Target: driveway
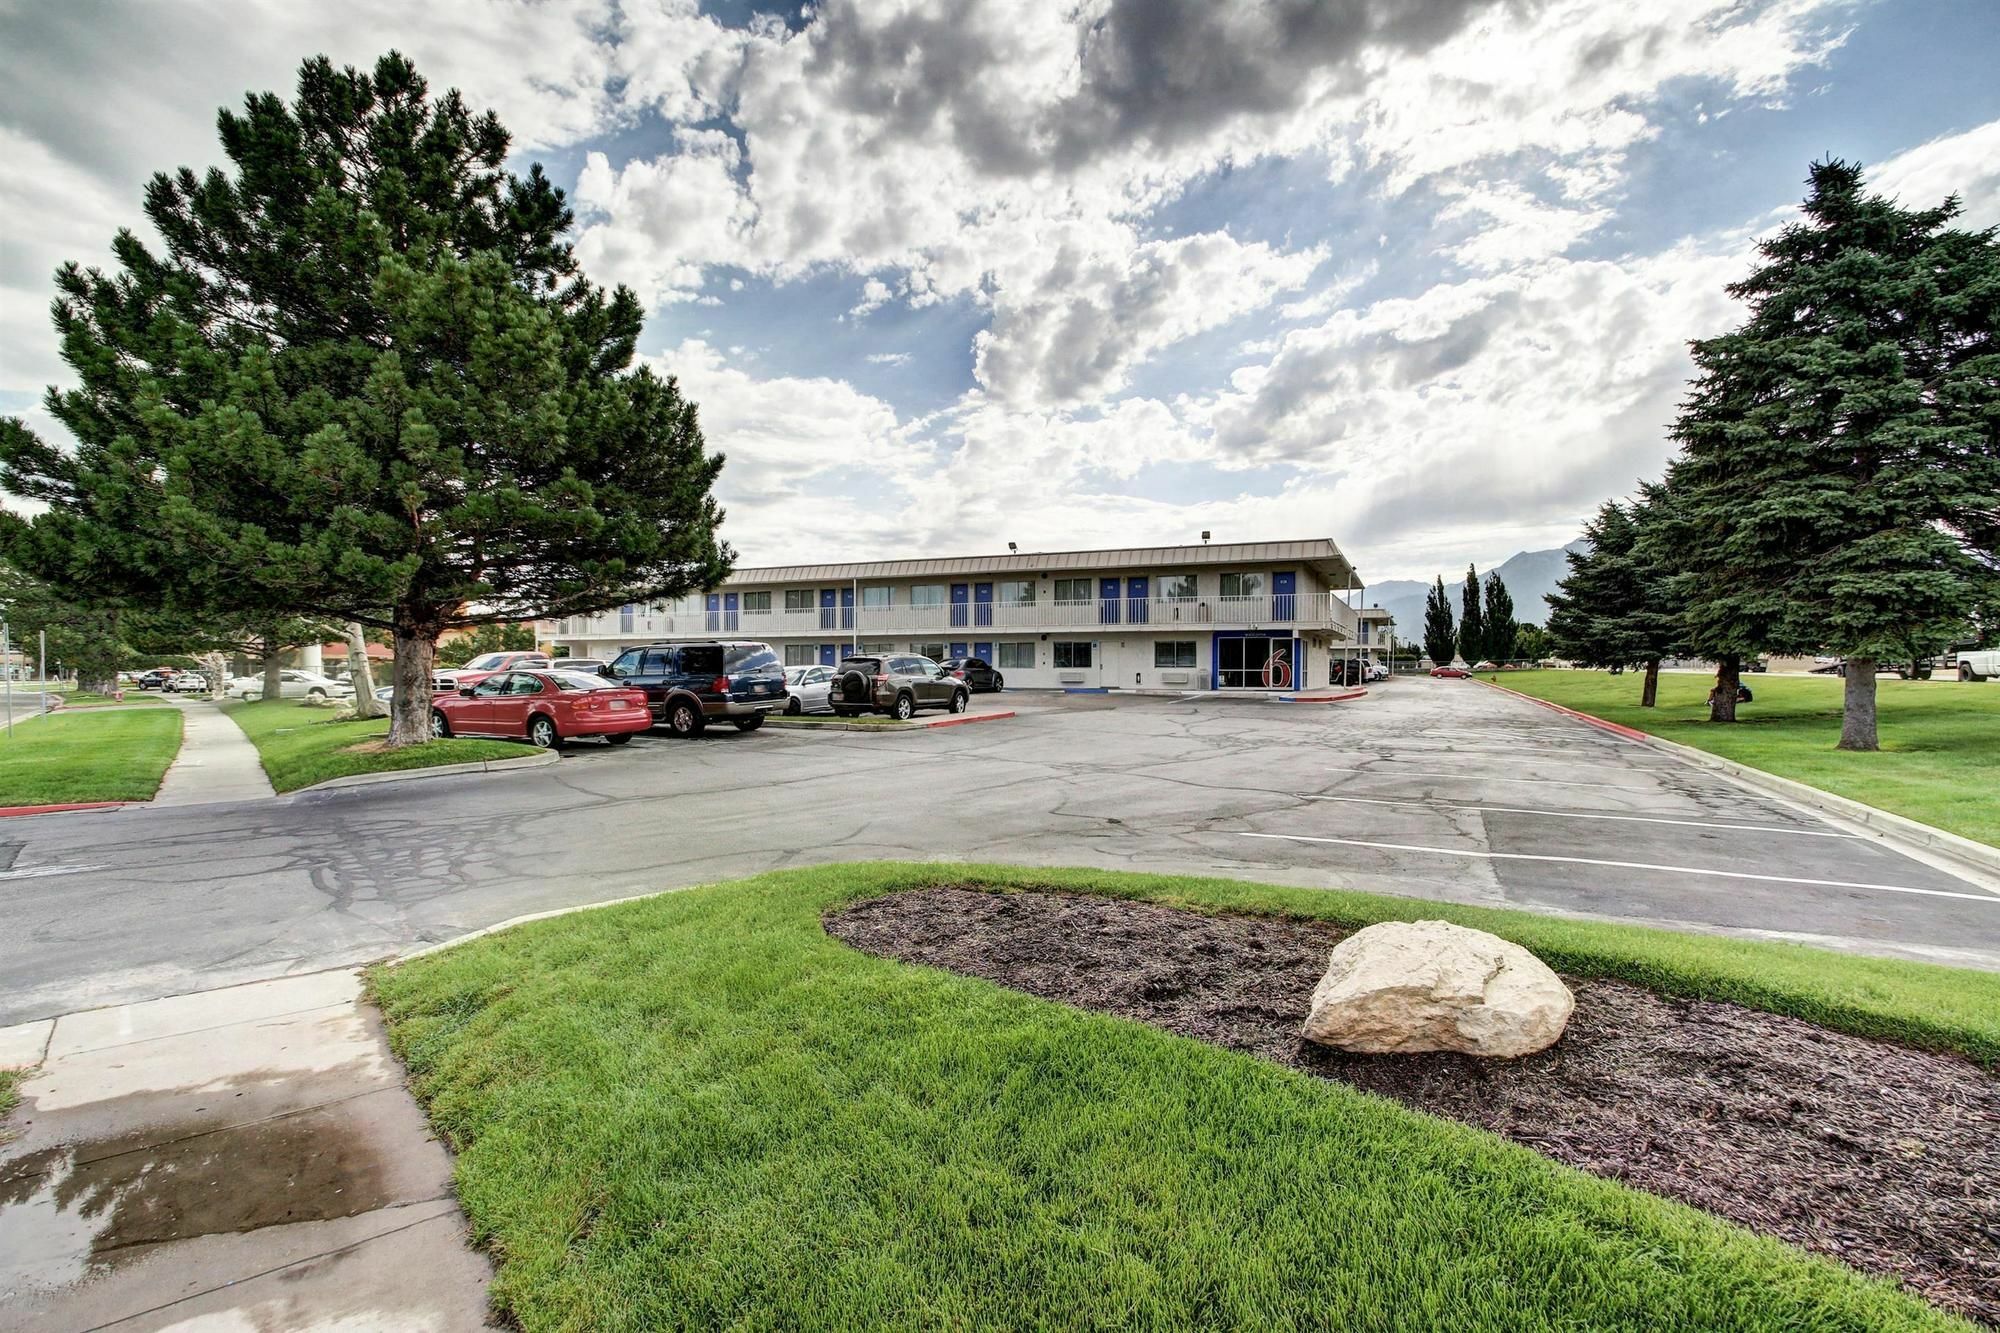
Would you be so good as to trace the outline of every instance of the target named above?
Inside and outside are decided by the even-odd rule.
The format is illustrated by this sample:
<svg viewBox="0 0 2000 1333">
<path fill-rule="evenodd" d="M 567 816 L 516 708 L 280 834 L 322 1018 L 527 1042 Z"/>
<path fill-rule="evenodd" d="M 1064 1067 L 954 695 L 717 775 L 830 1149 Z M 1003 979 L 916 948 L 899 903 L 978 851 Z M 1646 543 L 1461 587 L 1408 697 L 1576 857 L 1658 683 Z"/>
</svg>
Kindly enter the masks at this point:
<svg viewBox="0 0 2000 1333">
<path fill-rule="evenodd" d="M 30 817 L 0 824 L 0 1024 L 377 958 L 522 914 L 814 862 L 886 858 L 990 860 L 1210 874 L 1574 913 L 2000 968 L 2000 895 L 1765 796 L 1469 681 L 1398 680 L 1351 704 L 1287 705 L 1247 700 L 1001 695 L 1021 716 L 981 726 L 878 735 L 717 728 L 692 742 L 647 736 L 622 749 L 578 744 L 557 767 L 356 788 L 246 803 Z"/>
</svg>

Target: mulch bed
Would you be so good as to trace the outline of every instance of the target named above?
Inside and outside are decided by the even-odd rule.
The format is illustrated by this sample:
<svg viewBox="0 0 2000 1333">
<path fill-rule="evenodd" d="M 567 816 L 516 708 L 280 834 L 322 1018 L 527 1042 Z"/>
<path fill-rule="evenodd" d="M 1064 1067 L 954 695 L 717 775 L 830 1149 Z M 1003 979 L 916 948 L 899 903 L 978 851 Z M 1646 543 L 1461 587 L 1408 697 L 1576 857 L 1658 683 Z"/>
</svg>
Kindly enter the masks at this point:
<svg viewBox="0 0 2000 1333">
<path fill-rule="evenodd" d="M 1724 1003 L 1667 998 L 1625 983 L 1564 977 L 1578 1003 L 1563 1039 L 1544 1053 L 1501 1062 L 1448 1053 L 1386 1056 L 1351 1055 L 1303 1041 L 1298 1032 L 1339 930 L 1321 923 L 1242 916 L 1213 916 L 1096 896 L 935 888 L 867 900 L 826 919 L 829 933 L 866 952 L 988 979 L 1031 994 L 1129 1018 L 1381 1094 L 1423 1111 L 1482 1127 L 1582 1169 L 1666 1196 L 1902 1284 L 1944 1309 L 2000 1326 L 2000 1081 L 1965 1060 L 1827 1031 L 1810 1023 Z"/>
</svg>

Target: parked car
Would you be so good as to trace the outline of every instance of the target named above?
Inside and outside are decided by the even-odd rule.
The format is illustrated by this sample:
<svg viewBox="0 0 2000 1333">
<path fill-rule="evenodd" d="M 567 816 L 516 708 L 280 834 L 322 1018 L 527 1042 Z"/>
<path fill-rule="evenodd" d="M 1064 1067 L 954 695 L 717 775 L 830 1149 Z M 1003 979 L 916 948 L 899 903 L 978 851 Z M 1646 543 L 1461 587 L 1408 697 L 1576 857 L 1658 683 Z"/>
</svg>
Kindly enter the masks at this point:
<svg viewBox="0 0 2000 1333">
<path fill-rule="evenodd" d="M 164 687 L 165 692 L 194 694 L 210 692 L 210 685 L 205 673 L 195 671 L 179 672 L 169 678 Z"/>
<path fill-rule="evenodd" d="M 595 673 L 555 670 L 514 670 L 489 674 L 479 682 L 432 699 L 431 728 L 435 737 L 470 736 L 521 737 L 540 749 L 558 749 L 568 740 L 583 736 L 600 736 L 610 745 L 621 745 L 652 725 L 645 692 Z"/>
<path fill-rule="evenodd" d="M 1388 680 L 1390 674 L 1386 666 L 1376 662 L 1369 662 L 1366 667 L 1364 673 L 1364 680 L 1370 683 Z"/>
<path fill-rule="evenodd" d="M 944 708 L 953 713 L 964 713 L 969 703 L 970 687 L 934 661 L 918 655 L 850 656 L 838 665 L 831 701 L 836 714 L 849 717 L 873 710 L 906 721 L 922 708 Z"/>
<path fill-rule="evenodd" d="M 433 673 L 433 690 L 439 692 L 451 692 L 464 685 L 477 684 L 491 674 L 505 670 L 546 670 L 554 668 L 553 660 L 538 651 L 497 651 L 479 655 L 458 668 L 434 668 Z"/>
<path fill-rule="evenodd" d="M 829 696 L 834 670 L 827 666 L 810 665 L 786 668 L 786 687 L 791 697 L 784 710 L 788 715 L 832 712 Z"/>
<path fill-rule="evenodd" d="M 1444 678 L 1459 679 L 1468 678 L 1471 674 L 1467 669 L 1453 665 L 1440 665 L 1432 668 L 1429 674 L 1435 678 Z"/>
<path fill-rule="evenodd" d="M 2000 647 L 1984 649 L 1971 648 L 1958 650 L 1955 655 L 1956 678 L 1962 682 L 1981 681 L 2000 676 Z"/>
<path fill-rule="evenodd" d="M 154 668 L 141 673 L 137 679 L 137 686 L 142 690 L 165 690 L 167 684 L 178 672 L 170 668 Z"/>
<path fill-rule="evenodd" d="M 280 672 L 280 697 L 319 700 L 353 697 L 354 690 L 351 683 L 334 680 L 320 673 L 288 668 Z M 232 697 L 253 701 L 263 699 L 264 678 L 260 673 L 253 676 L 236 677 L 228 682 L 225 693 Z"/>
<path fill-rule="evenodd" d="M 601 674 L 608 664 L 602 659 L 590 657 L 559 657 L 551 659 L 551 669 Z"/>
<path fill-rule="evenodd" d="M 973 692 L 998 692 L 1004 689 L 1004 676 L 986 660 L 976 657 L 947 659 L 939 664 L 962 680 Z"/>
<path fill-rule="evenodd" d="M 727 642 L 659 643 L 623 651 L 606 669 L 611 679 L 644 690 L 651 717 L 681 738 L 699 734 L 710 721 L 727 721 L 743 732 L 757 729 L 769 713 L 784 709 L 789 701 L 782 662 L 768 644 L 754 641 Z"/>
</svg>

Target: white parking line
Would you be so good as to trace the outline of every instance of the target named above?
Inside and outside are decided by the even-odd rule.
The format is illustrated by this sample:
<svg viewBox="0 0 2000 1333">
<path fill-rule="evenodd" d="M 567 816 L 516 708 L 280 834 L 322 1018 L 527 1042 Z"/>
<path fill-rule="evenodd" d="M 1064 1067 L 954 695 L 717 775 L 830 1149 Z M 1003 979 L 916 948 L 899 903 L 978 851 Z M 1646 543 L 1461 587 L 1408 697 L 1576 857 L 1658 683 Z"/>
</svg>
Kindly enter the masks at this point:
<svg viewBox="0 0 2000 1333">
<path fill-rule="evenodd" d="M 1538 778 L 1525 778 L 1479 774 L 1462 771 L 1452 772 L 1409 770 L 1394 765 L 1374 768 L 1346 767 L 1331 767 L 1324 771 L 1366 774 L 1377 777 L 1412 777 L 1447 778 L 1462 781 L 1491 781 L 1538 785 L 1551 785 L 1627 791 L 1651 791 L 1655 788 L 1595 782 L 1583 782 Z"/>
<path fill-rule="evenodd" d="M 0 880 L 10 880 L 60 875 L 98 870 L 103 867 L 95 865 L 68 865 L 39 867 L 0 872 Z"/>
<path fill-rule="evenodd" d="M 1766 882 L 1887 892 L 1970 900 L 2000 906 L 2000 896 L 1881 884 L 1814 879 L 1743 872 L 1602 859 L 1434 847 L 1331 837 L 1239 831 L 1238 835 L 1253 838 L 1351 846 L 1445 856 L 1455 856 L 1481 859 L 1560 863 L 1652 871 L 1693 876 L 1728 878 Z"/>
<path fill-rule="evenodd" d="M 1486 813 L 1511 813 L 1538 817 L 1647 823 L 1693 827 L 1716 830 L 1749 831 L 1790 835 L 1853 839 L 1861 835 L 1838 831 L 1754 824 L 1717 823 L 1712 821 L 1606 813 L 1554 811 L 1409 799 L 1368 798 L 1331 795 L 1307 794 L 1301 798 L 1306 800 L 1377 805 L 1430 807 Z"/>
</svg>

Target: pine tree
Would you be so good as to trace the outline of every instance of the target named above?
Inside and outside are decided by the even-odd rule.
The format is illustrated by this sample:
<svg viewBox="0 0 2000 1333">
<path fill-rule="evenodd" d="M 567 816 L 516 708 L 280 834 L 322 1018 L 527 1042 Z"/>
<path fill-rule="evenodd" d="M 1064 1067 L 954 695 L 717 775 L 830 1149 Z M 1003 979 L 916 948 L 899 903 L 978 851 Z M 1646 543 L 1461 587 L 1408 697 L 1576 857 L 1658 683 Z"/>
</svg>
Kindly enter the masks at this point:
<svg viewBox="0 0 2000 1333">
<path fill-rule="evenodd" d="M 1488 573 L 1484 587 L 1484 655 L 1488 660 L 1502 664 L 1513 660 L 1518 627 L 1514 619 L 1511 595 L 1497 571 Z"/>
<path fill-rule="evenodd" d="M 1585 528 L 1588 550 L 1568 552 L 1569 573 L 1548 600 L 1550 611 L 1548 629 L 1557 653 L 1583 666 L 1619 668 L 1637 663 L 1645 668 L 1641 707 L 1656 706 L 1660 660 L 1676 649 L 1678 617 L 1668 590 L 1669 571 L 1658 563 L 1654 544 L 1641 541 L 1657 489 L 1649 486 L 1631 507 L 1607 501 Z"/>
<path fill-rule="evenodd" d="M 1729 290 L 1749 306 L 1749 318 L 1730 334 L 1692 344 L 1698 373 L 1672 434 L 1684 449 L 1669 471 L 1672 522 L 1682 546 L 1675 588 L 1685 599 L 1689 646 L 1721 662 L 1716 695 L 1733 719 L 1735 672 L 1756 651 L 1835 652 L 1848 658 L 1840 749 L 1876 750 L 1875 665 L 1910 642 L 1948 637 L 1970 617 L 1994 574 L 1973 552 L 2000 487 L 2000 251 L 1994 233 L 1950 229 L 1959 202 L 1913 211 L 1864 192 L 1860 168 L 1836 160 L 1813 164 L 1803 218 L 1761 245 L 1761 267 Z"/>
<path fill-rule="evenodd" d="M 202 614 L 315 615 L 392 631 L 397 692 L 391 745 L 426 741 L 435 640 L 448 627 L 573 614 L 683 594 L 718 582 L 731 562 L 710 490 L 722 460 L 706 453 L 696 414 L 674 382 L 632 365 L 643 312 L 629 290 L 607 293 L 582 277 L 564 239 L 572 213 L 537 166 L 521 178 L 503 167 L 509 138 L 493 114 L 474 115 L 453 91 L 435 100 L 410 62 L 391 52 L 368 74 L 307 60 L 293 105 L 266 93 L 218 119 L 230 170 L 155 176 L 144 209 L 166 245 L 157 255 L 128 230 L 115 239 L 116 274 L 67 265 L 57 274 L 56 328 L 79 387 L 47 396 L 48 411 L 76 437 L 74 452 L 35 438 L 19 420 L 0 421 L 0 482 L 49 509 L 32 520 L 0 515 L 0 544 L 11 561 L 62 588 Z"/>
<path fill-rule="evenodd" d="M 1423 629 L 1423 641 L 1426 654 L 1436 667 L 1450 664 L 1455 654 L 1457 640 L 1452 613 L 1441 575 L 1427 596 Z"/>
<path fill-rule="evenodd" d="M 1459 653 L 1470 667 L 1485 658 L 1486 631 L 1481 599 L 1481 583 L 1475 567 L 1470 564 L 1461 592 L 1461 612 L 1458 629 Z"/>
</svg>

